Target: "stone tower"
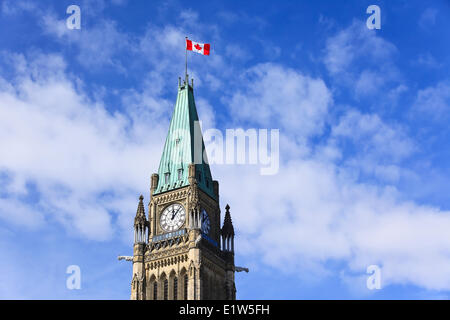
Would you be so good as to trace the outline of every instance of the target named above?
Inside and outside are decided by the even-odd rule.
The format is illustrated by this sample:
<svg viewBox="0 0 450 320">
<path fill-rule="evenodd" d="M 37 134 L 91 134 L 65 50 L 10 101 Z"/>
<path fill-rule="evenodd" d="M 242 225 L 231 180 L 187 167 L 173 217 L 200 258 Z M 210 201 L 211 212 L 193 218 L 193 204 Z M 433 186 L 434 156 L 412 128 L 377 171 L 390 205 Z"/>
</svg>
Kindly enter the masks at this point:
<svg viewBox="0 0 450 320">
<path fill-rule="evenodd" d="M 151 176 L 150 199 L 147 219 L 141 195 L 134 223 L 134 234 L 133 271 L 131 287 L 131 300 L 152 299 L 181 300 L 222 299 L 234 300 L 236 296 L 234 254 L 234 231 L 228 204 L 226 210 L 223 227 L 220 227 L 221 217 L 219 202 L 219 183 L 212 178 L 206 155 L 193 93 L 193 82 L 189 86 L 188 75 L 183 82 L 179 79 L 177 99 L 170 124 L 158 171 Z"/>
</svg>

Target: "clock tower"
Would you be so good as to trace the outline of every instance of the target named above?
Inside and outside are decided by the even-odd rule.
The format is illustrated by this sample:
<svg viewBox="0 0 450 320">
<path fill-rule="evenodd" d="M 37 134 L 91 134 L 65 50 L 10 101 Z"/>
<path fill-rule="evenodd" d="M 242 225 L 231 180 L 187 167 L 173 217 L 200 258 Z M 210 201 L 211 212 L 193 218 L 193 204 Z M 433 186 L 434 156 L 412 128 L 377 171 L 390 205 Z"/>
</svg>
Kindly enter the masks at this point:
<svg viewBox="0 0 450 320">
<path fill-rule="evenodd" d="M 158 172 L 151 175 L 150 192 L 150 199 L 146 216 L 142 195 L 140 196 L 134 224 L 133 272 L 131 286 L 131 299 L 140 300 L 184 300 L 220 299 L 234 300 L 236 296 L 234 254 L 234 230 L 230 214 L 230 207 L 226 205 L 224 220 L 221 228 L 221 213 L 219 199 L 219 182 L 213 179 L 207 159 L 193 93 L 193 80 L 190 85 L 187 74 L 183 83 L 179 78 L 177 98 L 160 162 Z"/>
</svg>

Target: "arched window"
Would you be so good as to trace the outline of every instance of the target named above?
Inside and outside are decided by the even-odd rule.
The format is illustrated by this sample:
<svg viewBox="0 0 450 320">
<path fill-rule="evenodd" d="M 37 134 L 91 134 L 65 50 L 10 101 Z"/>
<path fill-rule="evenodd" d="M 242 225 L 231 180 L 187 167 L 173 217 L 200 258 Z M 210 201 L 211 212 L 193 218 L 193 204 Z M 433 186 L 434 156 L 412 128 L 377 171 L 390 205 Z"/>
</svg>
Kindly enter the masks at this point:
<svg viewBox="0 0 450 320">
<path fill-rule="evenodd" d="M 178 278 L 176 277 L 174 277 L 173 282 L 173 300 L 177 300 L 178 296 Z"/>
<path fill-rule="evenodd" d="M 186 273 L 184 276 L 184 299 L 187 300 L 188 298 L 188 276 Z"/>
<path fill-rule="evenodd" d="M 157 300 L 157 283 L 156 280 L 153 284 L 153 300 Z"/>
<path fill-rule="evenodd" d="M 168 300 L 168 281 L 166 278 L 164 281 L 164 291 L 163 298 L 164 300 Z"/>
</svg>

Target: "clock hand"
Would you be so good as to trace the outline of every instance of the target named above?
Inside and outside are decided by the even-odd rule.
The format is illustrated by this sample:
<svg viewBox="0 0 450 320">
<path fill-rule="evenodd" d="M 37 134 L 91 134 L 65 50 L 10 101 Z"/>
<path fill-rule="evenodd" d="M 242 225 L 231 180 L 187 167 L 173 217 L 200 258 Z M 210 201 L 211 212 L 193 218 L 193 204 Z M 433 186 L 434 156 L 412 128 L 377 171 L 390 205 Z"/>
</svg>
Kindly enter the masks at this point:
<svg viewBox="0 0 450 320">
<path fill-rule="evenodd" d="M 171 219 L 172 221 L 176 215 L 181 208 L 182 207 L 178 208 L 178 209 L 175 213 L 175 210 L 173 210 L 173 213 Z"/>
<path fill-rule="evenodd" d="M 176 214 L 175 209 L 173 209 L 172 212 L 171 220 L 173 220 Z"/>
</svg>

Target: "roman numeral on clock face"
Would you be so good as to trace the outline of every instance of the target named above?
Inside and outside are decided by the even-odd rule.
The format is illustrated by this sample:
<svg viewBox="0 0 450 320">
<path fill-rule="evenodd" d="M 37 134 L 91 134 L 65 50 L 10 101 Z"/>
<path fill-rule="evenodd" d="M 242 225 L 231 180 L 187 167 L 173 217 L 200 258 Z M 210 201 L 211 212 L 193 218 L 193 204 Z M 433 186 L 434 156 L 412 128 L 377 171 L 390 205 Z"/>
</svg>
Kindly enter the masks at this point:
<svg viewBox="0 0 450 320">
<path fill-rule="evenodd" d="M 176 203 L 166 207 L 161 214 L 160 219 L 160 225 L 164 232 L 168 232 L 175 231 L 182 227 L 184 223 L 186 218 L 185 209 L 181 204 Z"/>
</svg>

